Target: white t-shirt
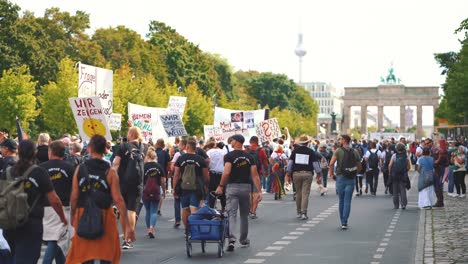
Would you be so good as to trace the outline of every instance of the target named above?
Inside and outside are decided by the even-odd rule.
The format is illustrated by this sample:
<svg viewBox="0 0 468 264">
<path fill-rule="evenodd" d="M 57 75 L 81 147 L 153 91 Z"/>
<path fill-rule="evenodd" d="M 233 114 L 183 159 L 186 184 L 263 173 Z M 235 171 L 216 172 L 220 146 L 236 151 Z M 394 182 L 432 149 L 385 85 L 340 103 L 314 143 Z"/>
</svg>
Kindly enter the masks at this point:
<svg viewBox="0 0 468 264">
<path fill-rule="evenodd" d="M 214 148 L 207 151 L 207 154 L 210 159 L 209 168 L 210 171 L 214 171 L 217 172 L 222 173 L 224 169 L 224 160 L 225 150 L 216 148 Z"/>
<path fill-rule="evenodd" d="M 382 153 L 380 150 L 375 149 L 371 149 L 369 150 L 365 153 L 364 157 L 366 160 L 367 161 L 370 156 L 371 152 L 373 153 L 377 153 L 377 155 L 379 159 L 378 168 L 380 168 L 380 159 L 382 159 Z M 385 158 L 385 152 L 383 155 L 384 155 L 383 157 Z M 369 170 L 372 170 L 370 167 Z"/>
</svg>

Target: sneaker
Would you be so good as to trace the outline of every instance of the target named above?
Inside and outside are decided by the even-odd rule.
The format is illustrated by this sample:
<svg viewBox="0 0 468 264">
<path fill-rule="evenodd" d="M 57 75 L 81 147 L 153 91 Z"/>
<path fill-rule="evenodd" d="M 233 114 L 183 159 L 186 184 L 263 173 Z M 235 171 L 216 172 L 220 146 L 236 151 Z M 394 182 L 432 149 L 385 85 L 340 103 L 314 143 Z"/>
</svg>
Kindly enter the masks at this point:
<svg viewBox="0 0 468 264">
<path fill-rule="evenodd" d="M 153 239 L 155 238 L 154 234 L 152 232 L 148 232 L 148 238 Z"/>
<path fill-rule="evenodd" d="M 160 216 L 162 215 L 160 210 L 159 209 L 157 213 L 159 217 Z"/>
<path fill-rule="evenodd" d="M 405 210 L 406 208 L 406 206 L 402 206 L 402 210 Z"/>
<path fill-rule="evenodd" d="M 240 242 L 242 248 L 246 248 L 250 246 L 250 242 L 251 241 L 248 240 Z"/>
<path fill-rule="evenodd" d="M 180 226 L 180 222 L 175 222 L 174 226 L 172 227 L 177 228 Z"/>
<path fill-rule="evenodd" d="M 307 220 L 308 218 L 309 217 L 305 214 L 302 214 L 301 216 L 301 220 Z"/>
<path fill-rule="evenodd" d="M 341 227 L 342 230 L 347 230 L 348 229 L 348 225 L 347 224 L 343 224 Z"/>
<path fill-rule="evenodd" d="M 368 192 L 368 187 L 366 185 L 365 190 L 366 195 Z"/>
<path fill-rule="evenodd" d="M 360 189 L 359 193 L 362 197 L 362 189 Z"/>
<path fill-rule="evenodd" d="M 460 194 L 459 197 L 462 198 L 466 196 L 465 194 Z"/>
<path fill-rule="evenodd" d="M 296 217 L 297 218 L 301 218 L 302 216 L 301 212 L 300 214 L 299 212 Z"/>
<path fill-rule="evenodd" d="M 235 242 L 229 242 L 227 249 L 227 251 L 231 252 L 234 251 L 234 246 Z"/>
<path fill-rule="evenodd" d="M 250 219 L 257 219 L 258 218 L 255 213 L 250 213 L 249 217 L 250 215 Z"/>
<path fill-rule="evenodd" d="M 132 249 L 134 248 L 132 243 L 130 242 L 124 242 L 122 246 L 122 249 Z"/>
</svg>

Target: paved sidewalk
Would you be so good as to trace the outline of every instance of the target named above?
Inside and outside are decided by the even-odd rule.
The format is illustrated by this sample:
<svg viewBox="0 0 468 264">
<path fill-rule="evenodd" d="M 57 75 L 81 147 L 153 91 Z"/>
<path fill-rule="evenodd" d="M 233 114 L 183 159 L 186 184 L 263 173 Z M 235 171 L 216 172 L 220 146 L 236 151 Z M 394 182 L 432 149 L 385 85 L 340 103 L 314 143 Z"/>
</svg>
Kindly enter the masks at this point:
<svg viewBox="0 0 468 264">
<path fill-rule="evenodd" d="M 444 199 L 445 207 L 431 210 L 420 210 L 420 219 L 418 239 L 418 246 L 415 261 L 415 263 L 435 263 L 439 264 L 454 263 L 468 263 L 468 198 L 450 197 L 444 192 Z M 465 183 L 467 178 L 465 175 Z"/>
</svg>

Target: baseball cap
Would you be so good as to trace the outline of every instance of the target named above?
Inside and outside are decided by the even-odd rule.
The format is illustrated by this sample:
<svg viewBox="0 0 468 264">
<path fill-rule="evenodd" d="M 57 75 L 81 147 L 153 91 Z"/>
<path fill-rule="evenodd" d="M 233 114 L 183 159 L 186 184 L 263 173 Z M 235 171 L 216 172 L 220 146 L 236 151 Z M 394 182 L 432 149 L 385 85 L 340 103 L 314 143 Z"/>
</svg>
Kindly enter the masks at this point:
<svg viewBox="0 0 468 264">
<path fill-rule="evenodd" d="M 230 137 L 232 138 L 230 139 L 235 140 L 243 144 L 245 142 L 245 138 L 241 135 L 240 134 L 236 134 Z"/>
<path fill-rule="evenodd" d="M 8 148 L 11 151 L 16 150 L 18 146 L 18 145 L 14 140 L 10 139 L 7 139 L 3 141 L 0 145 L 2 147 Z"/>
</svg>

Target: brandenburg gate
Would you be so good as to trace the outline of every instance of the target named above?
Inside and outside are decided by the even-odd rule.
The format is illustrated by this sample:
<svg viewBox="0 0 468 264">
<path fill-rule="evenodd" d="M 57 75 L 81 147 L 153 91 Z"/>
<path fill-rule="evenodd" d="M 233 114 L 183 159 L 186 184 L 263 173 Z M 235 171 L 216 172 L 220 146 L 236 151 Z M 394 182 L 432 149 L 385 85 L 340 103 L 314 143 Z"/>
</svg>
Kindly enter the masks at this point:
<svg viewBox="0 0 468 264">
<path fill-rule="evenodd" d="M 439 87 L 435 86 L 419 87 L 408 87 L 398 84 L 387 83 L 374 87 L 345 87 L 345 93 L 343 97 L 343 102 L 344 108 L 342 132 L 346 133 L 351 126 L 351 106 L 361 106 L 361 134 L 367 134 L 367 106 L 377 106 L 377 125 L 378 131 L 382 131 L 383 126 L 384 106 L 400 106 L 400 131 L 406 131 L 405 124 L 405 106 L 416 106 L 417 112 L 416 125 L 417 123 L 416 137 L 421 138 L 423 134 L 422 122 L 423 114 L 422 106 L 433 106 L 435 115 L 439 102 Z"/>
</svg>

